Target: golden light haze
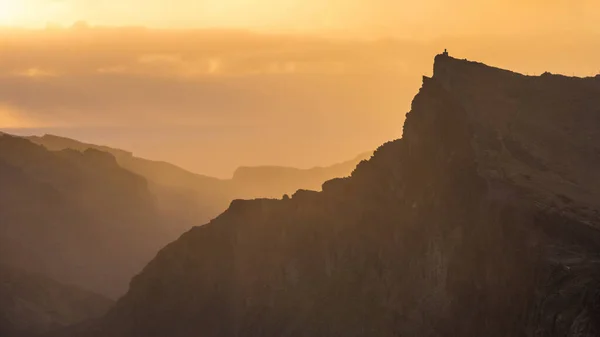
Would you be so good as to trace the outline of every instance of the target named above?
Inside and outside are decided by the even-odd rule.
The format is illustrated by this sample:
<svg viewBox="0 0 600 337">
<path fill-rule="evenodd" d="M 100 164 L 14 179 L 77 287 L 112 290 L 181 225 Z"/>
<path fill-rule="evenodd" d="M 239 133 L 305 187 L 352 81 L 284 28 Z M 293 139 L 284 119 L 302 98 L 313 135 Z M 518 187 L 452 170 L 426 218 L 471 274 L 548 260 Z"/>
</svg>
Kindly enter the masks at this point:
<svg viewBox="0 0 600 337">
<path fill-rule="evenodd" d="M 82 20 L 99 25 L 132 25 L 169 28 L 226 28 L 307 32 L 334 32 L 351 35 L 416 37 L 459 34 L 520 33 L 567 31 L 599 31 L 600 13 L 600 2 L 593 0 L 492 0 L 488 1 L 472 0 L 438 0 L 420 1 L 396 0 L 177 0 L 0 0 L 0 25 L 31 27 L 44 27 L 49 23 L 69 26 L 74 22 Z"/>
<path fill-rule="evenodd" d="M 10 107 L 0 105 L 0 127 L 7 129 L 14 129 L 34 127 L 39 126 L 34 122 L 28 121 L 27 118 Z"/>
<path fill-rule="evenodd" d="M 227 178 L 237 166 L 265 164 L 308 167 L 344 161 L 401 136 L 404 116 L 421 84 L 421 75 L 431 75 L 433 56 L 447 47 L 452 56 L 475 60 L 527 74 L 540 74 L 545 71 L 580 76 L 595 76 L 600 70 L 600 1 L 527 0 L 483 1 L 466 0 L 442 1 L 358 0 L 354 1 L 280 0 L 169 0 L 0 0 L 0 25 L 26 28 L 0 28 L 0 130 L 21 134 L 52 133 L 133 151 L 138 156 L 168 161 L 200 173 Z"/>
</svg>

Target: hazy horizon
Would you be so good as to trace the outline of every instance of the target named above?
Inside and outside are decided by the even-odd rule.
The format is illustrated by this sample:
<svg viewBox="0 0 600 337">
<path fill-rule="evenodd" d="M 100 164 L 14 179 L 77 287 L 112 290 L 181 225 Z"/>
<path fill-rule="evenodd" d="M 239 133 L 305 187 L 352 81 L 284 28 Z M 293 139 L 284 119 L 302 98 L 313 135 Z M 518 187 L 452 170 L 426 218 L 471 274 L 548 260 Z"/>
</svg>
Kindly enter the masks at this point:
<svg viewBox="0 0 600 337">
<path fill-rule="evenodd" d="M 0 337 L 187 337 L 378 336 L 597 337 L 600 333 L 600 47 L 600 0 L 0 0 Z"/>
<path fill-rule="evenodd" d="M 176 1 L 165 8 L 164 1 L 115 1 L 97 2 L 68 0 L 0 0 L 0 57 L 0 130 L 16 134 L 49 133 L 128 150 L 141 157 L 169 162 L 202 174 L 226 178 L 239 166 L 274 165 L 308 168 L 344 161 L 402 135 L 404 116 L 421 84 L 421 75 L 431 75 L 431 60 L 446 47 L 454 57 L 470 59 L 532 75 L 546 71 L 579 76 L 593 76 L 600 73 L 600 53 L 599 4 L 592 1 L 555 1 L 540 8 L 538 1 L 478 3 L 474 1 L 411 3 L 382 0 L 355 3 L 306 1 Z"/>
</svg>

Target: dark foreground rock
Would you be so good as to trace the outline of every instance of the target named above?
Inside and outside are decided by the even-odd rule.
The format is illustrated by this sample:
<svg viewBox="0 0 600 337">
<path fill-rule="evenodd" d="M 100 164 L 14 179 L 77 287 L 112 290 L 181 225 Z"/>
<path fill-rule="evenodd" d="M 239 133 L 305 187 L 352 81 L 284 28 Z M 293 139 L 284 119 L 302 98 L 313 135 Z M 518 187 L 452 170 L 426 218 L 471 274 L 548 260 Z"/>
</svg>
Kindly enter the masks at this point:
<svg viewBox="0 0 600 337">
<path fill-rule="evenodd" d="M 600 317 L 600 78 L 572 78 L 547 74 L 534 78 L 439 54 L 435 61 L 433 78 L 425 78 L 405 123 L 403 138 L 381 146 L 370 160 L 360 163 L 350 178 L 328 182 L 321 193 L 301 192 L 287 200 L 235 201 L 226 212 L 206 226 L 191 230 L 166 248 L 133 280 L 129 291 L 103 319 L 79 334 L 86 336 L 135 337 L 221 336 L 543 336 L 599 336 Z"/>
</svg>

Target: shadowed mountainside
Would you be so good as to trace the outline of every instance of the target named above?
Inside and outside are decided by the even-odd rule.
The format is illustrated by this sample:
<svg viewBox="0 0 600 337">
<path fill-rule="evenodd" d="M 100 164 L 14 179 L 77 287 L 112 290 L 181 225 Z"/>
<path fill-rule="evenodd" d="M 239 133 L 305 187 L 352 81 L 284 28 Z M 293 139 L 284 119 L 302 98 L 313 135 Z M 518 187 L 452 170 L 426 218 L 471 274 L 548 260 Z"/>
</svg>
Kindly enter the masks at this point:
<svg viewBox="0 0 600 337">
<path fill-rule="evenodd" d="M 90 149 L 94 149 L 112 154 L 120 166 L 147 179 L 149 189 L 156 198 L 158 208 L 171 219 L 173 227 L 177 227 L 181 233 L 188 230 L 192 226 L 207 222 L 225 209 L 230 201 L 230 189 L 227 181 L 192 173 L 169 163 L 149 160 L 133 156 L 133 154 L 129 152 L 104 146 L 84 143 L 76 140 L 52 135 L 45 135 L 41 137 L 33 136 L 27 138 L 35 143 L 42 145 L 52 151 L 61 151 L 67 149 L 72 149 L 82 152 Z"/>
<path fill-rule="evenodd" d="M 53 330 L 79 323 L 86 320 L 100 317 L 106 313 L 114 302 L 104 297 L 75 287 L 61 284 L 44 276 L 24 272 L 4 265 L 0 265 L 0 336 L 9 337 L 27 337 L 49 332 Z"/>
<path fill-rule="evenodd" d="M 155 199 L 149 191 L 145 179 L 120 167 L 111 154 L 91 149 L 81 152 L 69 150 L 53 152 L 22 138 L 0 134 L 0 221 L 0 262 L 31 272 L 40 273 L 65 284 L 72 284 L 110 296 L 118 296 L 124 292 L 132 275 L 140 271 L 164 243 L 176 238 L 179 234 L 170 229 L 155 205 Z"/>
<path fill-rule="evenodd" d="M 310 189 L 319 190 L 323 182 L 333 178 L 348 176 L 360 161 L 370 157 L 372 153 L 364 153 L 351 160 L 330 166 L 305 169 L 272 166 L 258 167 L 242 167 L 236 170 L 232 179 L 224 180 L 198 174 L 192 173 L 169 163 L 149 160 L 133 156 L 130 152 L 103 146 L 84 143 L 72 139 L 51 135 L 26 137 L 32 141 L 54 151 L 69 149 L 84 151 L 91 148 L 111 153 L 121 166 L 146 178 L 149 183 L 149 188 L 156 197 L 160 208 L 171 219 L 179 224 L 178 228 L 183 232 L 195 225 L 206 223 L 225 210 L 233 199 L 278 198 L 285 194 L 291 194 L 300 189 Z"/>
<path fill-rule="evenodd" d="M 63 283 L 76 285 L 113 297 L 123 294 L 131 277 L 140 271 L 159 249 L 196 224 L 200 224 L 214 217 L 236 197 L 250 197 L 257 193 L 273 196 L 296 190 L 299 183 L 312 188 L 333 176 L 348 175 L 360 159 L 326 168 L 303 170 L 276 168 L 285 173 L 276 176 L 279 187 L 258 169 L 245 177 L 245 181 L 222 180 L 190 173 L 174 165 L 134 157 L 126 151 L 82 143 L 70 139 L 53 136 L 22 138 L 0 133 L 0 245 L 0 262 L 29 271 L 46 275 Z M 251 177 L 260 177 L 260 181 Z"/>
<path fill-rule="evenodd" d="M 547 74 L 531 77 L 441 55 L 436 56 L 433 78 L 425 78 L 404 125 L 404 137 L 379 147 L 372 159 L 359 165 L 350 177 L 325 182 L 322 192 L 299 191 L 290 199 L 274 200 L 234 201 L 226 212 L 207 225 L 193 229 L 161 251 L 132 282 L 130 290 L 98 324 L 82 333 L 86 336 L 136 337 L 228 336 L 598 336 L 600 320 L 600 216 L 600 132 L 600 78 L 572 78 Z"/>
</svg>

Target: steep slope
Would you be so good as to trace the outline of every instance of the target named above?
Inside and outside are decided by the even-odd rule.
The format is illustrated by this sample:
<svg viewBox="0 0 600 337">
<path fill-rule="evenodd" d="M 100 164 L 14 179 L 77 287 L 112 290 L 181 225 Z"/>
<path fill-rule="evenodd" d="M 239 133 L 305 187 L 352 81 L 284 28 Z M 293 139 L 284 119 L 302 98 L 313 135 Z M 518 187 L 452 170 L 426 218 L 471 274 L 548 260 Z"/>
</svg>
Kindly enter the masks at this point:
<svg viewBox="0 0 600 337">
<path fill-rule="evenodd" d="M 291 194 L 300 189 L 320 189 L 322 183 L 332 178 L 348 176 L 360 161 L 370 157 L 372 153 L 364 153 L 351 160 L 330 166 L 305 169 L 272 166 L 252 167 L 240 167 L 228 181 L 193 173 L 168 163 L 148 160 L 134 156 L 129 152 L 104 146 L 83 143 L 72 139 L 51 135 L 26 137 L 33 142 L 54 151 L 69 149 L 80 151 L 95 149 L 113 154 L 121 166 L 148 179 L 150 189 L 156 197 L 162 212 L 172 219 L 173 225 L 183 232 L 195 225 L 206 223 L 225 210 L 233 199 L 270 198 L 278 198 L 285 194 Z"/>
<path fill-rule="evenodd" d="M 45 135 L 41 137 L 35 136 L 26 138 L 37 144 L 42 145 L 52 151 L 59 151 L 67 149 L 72 149 L 82 152 L 88 149 L 94 149 L 113 154 L 120 166 L 147 179 L 149 189 L 157 199 L 157 207 L 171 219 L 173 227 L 178 229 L 182 233 L 192 226 L 207 222 L 225 209 L 231 200 L 231 190 L 230 185 L 227 181 L 190 172 L 169 163 L 149 160 L 135 156 L 130 152 L 105 146 L 90 144 L 67 138 L 51 135 Z"/>
<path fill-rule="evenodd" d="M 322 192 L 298 191 L 291 199 L 277 200 L 234 201 L 226 212 L 206 226 L 195 228 L 162 250 L 132 282 L 130 290 L 95 328 L 84 332 L 85 336 L 171 337 L 188 336 L 599 336 L 600 320 L 600 160 L 600 77 L 579 79 L 547 74 L 540 77 L 530 77 L 438 54 L 435 61 L 433 78 L 425 78 L 405 123 L 403 138 L 381 146 L 370 161 L 361 163 L 349 178 L 325 182 Z"/>
<path fill-rule="evenodd" d="M 44 274 L 62 283 L 71 284 L 112 296 L 118 296 L 124 292 L 132 275 L 140 271 L 142 266 L 150 260 L 164 243 L 177 237 L 176 233 L 171 232 L 155 206 L 155 200 L 149 192 L 144 179 L 120 167 L 111 155 L 97 150 L 87 150 L 83 153 L 72 150 L 52 152 L 27 140 L 6 135 L 0 135 L 0 219 L 0 262 L 33 272 Z"/>
<path fill-rule="evenodd" d="M 113 302 L 105 297 L 75 287 L 61 284 L 44 276 L 28 273 L 2 265 L 0 265 L 0 336 L 7 337 L 21 337 L 32 336 L 75 324 L 90 319 L 98 318 L 106 313 Z"/>
</svg>

